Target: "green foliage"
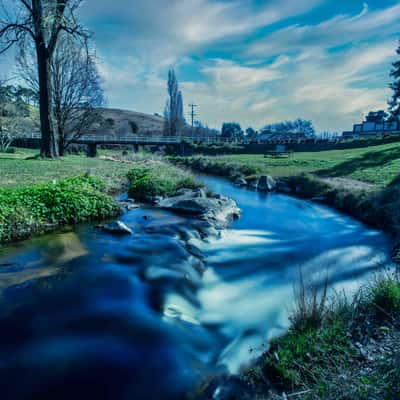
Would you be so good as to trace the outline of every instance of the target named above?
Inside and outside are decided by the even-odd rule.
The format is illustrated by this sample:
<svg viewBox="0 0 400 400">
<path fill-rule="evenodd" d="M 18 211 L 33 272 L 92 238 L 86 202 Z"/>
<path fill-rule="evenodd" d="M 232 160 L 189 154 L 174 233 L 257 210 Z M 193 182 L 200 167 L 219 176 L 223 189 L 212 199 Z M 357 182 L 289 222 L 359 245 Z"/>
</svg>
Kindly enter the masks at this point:
<svg viewBox="0 0 400 400">
<path fill-rule="evenodd" d="M 111 197 L 104 193 L 105 185 L 99 178 L 80 176 L 50 183 L 23 187 L 16 189 L 0 189 L 0 242 L 4 242 L 18 239 L 29 236 L 33 233 L 43 231 L 53 227 L 101 219 L 118 214 L 119 207 Z"/>
<path fill-rule="evenodd" d="M 364 289 L 360 301 L 359 307 L 364 315 L 368 314 L 369 317 L 372 317 L 376 320 L 380 321 L 389 320 L 390 323 L 394 319 L 400 314 L 400 283 L 399 278 L 395 275 L 388 275 L 386 276 L 377 276 L 373 283 Z"/>
<path fill-rule="evenodd" d="M 16 152 L 16 148 L 14 147 L 1 147 L 0 145 L 0 153 L 13 154 L 17 153 Z"/>
<path fill-rule="evenodd" d="M 244 134 L 242 129 L 239 123 L 233 122 L 225 122 L 222 124 L 221 133 L 221 137 L 231 140 L 240 140 L 243 138 Z"/>
<path fill-rule="evenodd" d="M 263 384 L 267 378 L 280 391 L 299 393 L 298 398 L 305 400 L 341 400 L 354 399 L 361 400 L 382 399 L 391 400 L 400 397 L 400 370 L 399 366 L 400 354 L 399 340 L 400 336 L 399 324 L 400 318 L 400 281 L 395 274 L 385 274 L 377 277 L 359 292 L 354 301 L 350 303 L 341 297 L 334 298 L 317 323 L 307 324 L 309 313 L 303 313 L 306 322 L 293 324 L 286 334 L 272 341 L 271 347 L 252 368 L 246 371 L 246 376 L 255 384 Z M 296 309 L 296 323 L 300 315 Z"/>
<path fill-rule="evenodd" d="M 200 186 L 191 174 L 166 163 L 156 162 L 151 163 L 146 163 L 135 165 L 128 174 L 128 178 L 130 182 L 129 195 L 134 198 L 140 200 L 144 200 L 154 196 L 173 196 L 180 188 L 195 188 Z"/>
<path fill-rule="evenodd" d="M 242 176 L 258 175 L 260 172 L 259 168 L 255 166 L 232 162 L 223 158 L 215 157 L 195 156 L 193 157 L 175 157 L 171 158 L 171 161 L 179 165 L 183 165 L 193 169 L 207 174 L 211 174 L 226 177 L 233 179 Z"/>
<path fill-rule="evenodd" d="M 271 349 L 264 361 L 263 369 L 267 375 L 273 376 L 280 385 L 292 387 L 302 387 L 317 384 L 321 381 L 321 375 L 325 373 L 326 369 L 331 369 L 335 363 L 342 363 L 353 353 L 351 343 L 346 333 L 346 325 L 344 321 L 339 318 L 334 318 L 325 326 L 318 328 L 313 328 L 303 331 L 292 329 L 284 336 L 273 341 L 271 345 Z"/>
</svg>

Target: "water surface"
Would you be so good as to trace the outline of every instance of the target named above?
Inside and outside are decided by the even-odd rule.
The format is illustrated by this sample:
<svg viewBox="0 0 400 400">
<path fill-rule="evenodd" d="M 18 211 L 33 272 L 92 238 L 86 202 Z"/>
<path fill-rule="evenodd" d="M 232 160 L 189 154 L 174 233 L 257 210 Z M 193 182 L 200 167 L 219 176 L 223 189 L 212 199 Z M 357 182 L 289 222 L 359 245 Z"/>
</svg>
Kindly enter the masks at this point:
<svg viewBox="0 0 400 400">
<path fill-rule="evenodd" d="M 114 399 L 178 399 L 205 375 L 222 371 L 236 372 L 266 347 L 270 338 L 284 331 L 288 325 L 288 313 L 293 301 L 293 288 L 297 281 L 300 267 L 306 278 L 322 285 L 328 273 L 330 283 L 337 289 L 352 293 L 374 272 L 389 265 L 389 241 L 386 236 L 326 207 L 276 194 L 266 195 L 236 188 L 226 181 L 207 177 L 201 177 L 212 190 L 235 198 L 244 214 L 218 237 L 203 241 L 192 228 L 193 221 L 159 210 L 143 208 L 127 212 L 122 219 L 136 232 L 133 236 L 117 237 L 105 233 L 93 226 L 82 226 L 69 231 L 45 236 L 0 250 L 0 386 L 2 399 L 62 399 L 81 398 Z M 203 274 L 201 262 L 190 254 L 182 238 L 202 249 L 207 267 Z"/>
</svg>

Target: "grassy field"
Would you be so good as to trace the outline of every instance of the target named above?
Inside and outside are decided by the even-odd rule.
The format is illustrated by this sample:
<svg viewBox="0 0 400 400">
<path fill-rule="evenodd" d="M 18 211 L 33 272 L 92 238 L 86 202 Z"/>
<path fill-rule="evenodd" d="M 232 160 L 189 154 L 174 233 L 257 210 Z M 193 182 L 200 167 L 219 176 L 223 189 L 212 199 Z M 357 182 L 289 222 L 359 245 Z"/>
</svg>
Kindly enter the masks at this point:
<svg viewBox="0 0 400 400">
<path fill-rule="evenodd" d="M 281 158 L 265 157 L 262 155 L 229 155 L 216 157 L 215 160 L 221 163 L 227 163 L 244 164 L 248 166 L 256 168 L 260 173 L 267 174 L 277 177 L 281 177 L 298 175 L 302 173 L 313 173 L 321 176 L 340 177 L 350 178 L 370 183 L 376 184 L 382 187 L 385 186 L 398 176 L 400 169 L 400 143 L 395 143 L 365 148 L 342 150 L 338 150 L 315 152 L 295 153 L 293 158 Z"/>
<path fill-rule="evenodd" d="M 47 182 L 84 174 L 88 172 L 92 175 L 101 178 L 105 181 L 107 187 L 107 191 L 112 192 L 119 190 L 123 181 L 126 180 L 126 175 L 131 168 L 131 164 L 117 162 L 95 158 L 88 158 L 84 155 L 71 155 L 55 160 L 47 160 L 34 157 L 38 154 L 36 150 L 19 149 L 13 154 L 8 154 L 0 153 L 0 188 L 15 188 L 28 185 Z M 110 155 L 113 153 L 102 151 L 99 155 Z"/>
</svg>

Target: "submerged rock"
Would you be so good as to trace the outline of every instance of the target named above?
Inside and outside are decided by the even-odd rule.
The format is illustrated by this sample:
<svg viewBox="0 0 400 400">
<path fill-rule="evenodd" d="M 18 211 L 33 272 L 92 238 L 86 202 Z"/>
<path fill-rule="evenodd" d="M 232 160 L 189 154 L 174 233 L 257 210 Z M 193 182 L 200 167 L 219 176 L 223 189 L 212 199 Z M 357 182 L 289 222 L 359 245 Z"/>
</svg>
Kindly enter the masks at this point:
<svg viewBox="0 0 400 400">
<path fill-rule="evenodd" d="M 114 234 L 128 235 L 133 234 L 133 232 L 127 225 L 120 221 L 116 221 L 102 227 L 103 231 Z"/>
<path fill-rule="evenodd" d="M 127 211 L 131 211 L 135 209 L 140 208 L 140 207 L 133 199 L 130 199 L 126 200 L 120 200 L 119 203 L 121 207 Z"/>
<path fill-rule="evenodd" d="M 183 214 L 191 215 L 209 222 L 218 226 L 226 226 L 233 218 L 237 218 L 240 214 L 240 210 L 232 199 L 219 195 L 217 196 L 207 197 L 203 190 L 194 190 L 188 189 L 183 191 L 177 196 L 166 198 L 159 201 L 158 204 L 161 208 Z"/>
</svg>

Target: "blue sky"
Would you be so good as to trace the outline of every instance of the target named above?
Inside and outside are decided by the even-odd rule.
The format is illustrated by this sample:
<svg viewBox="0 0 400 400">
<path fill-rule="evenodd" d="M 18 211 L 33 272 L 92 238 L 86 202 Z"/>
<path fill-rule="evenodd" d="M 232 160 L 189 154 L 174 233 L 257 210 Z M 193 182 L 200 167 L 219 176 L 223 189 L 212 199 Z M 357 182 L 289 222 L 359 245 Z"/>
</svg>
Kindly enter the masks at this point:
<svg viewBox="0 0 400 400">
<path fill-rule="evenodd" d="M 251 125 L 257 128 L 271 122 L 301 117 L 313 120 L 318 130 L 343 131 L 362 118 L 364 113 L 372 109 L 384 108 L 391 92 L 388 88 L 390 70 L 400 33 L 400 1 L 372 0 L 366 2 L 354 0 L 150 0 L 86 0 L 81 10 L 81 18 L 94 34 L 100 69 L 105 81 L 105 87 L 109 106 L 161 114 L 166 98 L 165 82 L 168 70 L 172 65 L 176 70 L 186 104 L 193 101 L 199 105 L 199 118 L 212 127 L 220 127 L 222 121 L 239 121 L 244 128 Z"/>
</svg>

